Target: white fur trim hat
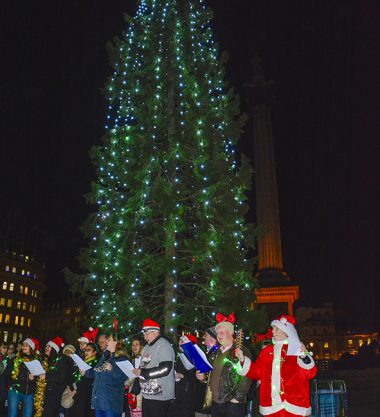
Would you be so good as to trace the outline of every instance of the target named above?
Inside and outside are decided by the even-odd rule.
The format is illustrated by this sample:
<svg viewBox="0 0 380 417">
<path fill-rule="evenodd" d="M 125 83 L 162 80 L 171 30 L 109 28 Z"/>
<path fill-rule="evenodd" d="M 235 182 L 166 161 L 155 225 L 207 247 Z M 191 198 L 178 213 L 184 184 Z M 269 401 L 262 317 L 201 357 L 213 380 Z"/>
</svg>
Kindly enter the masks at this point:
<svg viewBox="0 0 380 417">
<path fill-rule="evenodd" d="M 54 350 L 58 353 L 61 348 L 65 346 L 65 345 L 61 337 L 58 336 L 48 342 L 47 345 L 51 346 Z"/>
</svg>

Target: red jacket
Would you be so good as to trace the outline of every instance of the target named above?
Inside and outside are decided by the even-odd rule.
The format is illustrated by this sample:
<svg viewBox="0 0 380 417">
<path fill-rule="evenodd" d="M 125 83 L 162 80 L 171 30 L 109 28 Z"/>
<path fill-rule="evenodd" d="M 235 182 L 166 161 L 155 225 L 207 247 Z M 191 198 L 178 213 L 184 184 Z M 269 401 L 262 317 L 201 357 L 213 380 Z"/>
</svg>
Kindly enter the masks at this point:
<svg viewBox="0 0 380 417">
<path fill-rule="evenodd" d="M 260 381 L 260 413 L 265 416 L 275 413 L 283 409 L 297 416 L 307 416 L 311 414 L 309 380 L 315 377 L 317 370 L 313 359 L 310 357 L 310 363 L 305 364 L 300 357 L 286 355 L 288 347 L 286 340 L 285 342 L 277 342 L 273 345 L 269 345 L 261 351 L 256 362 L 251 362 L 249 358 L 245 358 L 242 370 L 239 373 L 251 379 Z"/>
</svg>

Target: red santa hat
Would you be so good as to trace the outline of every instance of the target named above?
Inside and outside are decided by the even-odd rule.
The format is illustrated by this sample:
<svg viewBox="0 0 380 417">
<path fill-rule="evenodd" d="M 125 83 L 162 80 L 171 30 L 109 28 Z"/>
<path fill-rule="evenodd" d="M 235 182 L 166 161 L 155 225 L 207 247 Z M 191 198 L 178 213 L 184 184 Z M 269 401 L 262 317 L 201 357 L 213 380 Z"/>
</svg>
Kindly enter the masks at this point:
<svg viewBox="0 0 380 417">
<path fill-rule="evenodd" d="M 198 344 L 198 340 L 196 336 L 189 333 L 187 333 L 180 338 L 183 343 L 187 343 L 190 342 L 194 344 L 194 345 Z"/>
<path fill-rule="evenodd" d="M 94 328 L 90 327 L 89 328 L 86 332 L 84 332 L 82 337 L 78 338 L 79 343 L 80 342 L 89 343 L 95 343 L 96 337 L 99 331 L 99 328 L 92 329 Z"/>
<path fill-rule="evenodd" d="M 220 313 L 216 313 L 216 319 L 218 323 L 215 327 L 216 332 L 220 327 L 224 327 L 232 334 L 234 334 L 234 325 L 236 318 L 234 313 L 232 313 L 227 317 Z"/>
<path fill-rule="evenodd" d="M 143 323 L 142 333 L 143 333 L 154 330 L 156 331 L 160 331 L 160 324 L 153 320 L 149 318 L 147 319 L 145 319 Z"/>
<path fill-rule="evenodd" d="M 60 348 L 64 347 L 65 345 L 61 337 L 58 336 L 48 342 L 47 345 L 51 346 L 57 353 L 59 352 Z"/>
<path fill-rule="evenodd" d="M 39 351 L 40 345 L 38 340 L 33 338 L 29 338 L 25 339 L 23 343 L 29 344 L 28 345 L 32 348 L 31 349 L 37 353 L 39 353 Z"/>
</svg>

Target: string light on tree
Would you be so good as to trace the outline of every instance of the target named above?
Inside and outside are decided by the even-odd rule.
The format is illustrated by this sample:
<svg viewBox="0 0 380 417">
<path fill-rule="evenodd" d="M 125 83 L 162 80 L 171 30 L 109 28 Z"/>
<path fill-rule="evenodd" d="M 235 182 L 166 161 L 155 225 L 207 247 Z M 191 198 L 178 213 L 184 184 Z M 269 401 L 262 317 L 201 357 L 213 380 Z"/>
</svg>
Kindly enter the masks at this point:
<svg viewBox="0 0 380 417">
<path fill-rule="evenodd" d="M 218 48 L 213 39 L 211 24 L 212 14 L 202 0 L 146 0 L 139 2 L 136 15 L 128 20 L 128 28 L 123 36 L 115 40 L 111 52 L 114 70 L 106 85 L 107 107 L 104 142 L 92 149 L 92 156 L 97 167 L 97 179 L 92 185 L 88 198 L 98 209 L 84 226 L 90 244 L 82 257 L 82 266 L 90 272 L 82 283 L 83 291 L 91 302 L 93 312 L 102 327 L 111 326 L 116 307 L 118 319 L 131 331 L 137 330 L 146 313 L 164 323 L 166 333 L 175 332 L 179 324 L 188 329 L 209 325 L 214 319 L 215 311 L 227 304 L 239 314 L 251 314 L 245 307 L 253 302 L 252 260 L 247 259 L 247 251 L 252 242 L 252 226 L 245 223 L 244 216 L 247 210 L 245 194 L 251 181 L 251 167 L 243 156 L 238 164 L 235 147 L 245 121 L 239 116 L 238 101 L 233 92 L 226 89 L 224 78 L 224 57 L 218 58 Z"/>
</svg>

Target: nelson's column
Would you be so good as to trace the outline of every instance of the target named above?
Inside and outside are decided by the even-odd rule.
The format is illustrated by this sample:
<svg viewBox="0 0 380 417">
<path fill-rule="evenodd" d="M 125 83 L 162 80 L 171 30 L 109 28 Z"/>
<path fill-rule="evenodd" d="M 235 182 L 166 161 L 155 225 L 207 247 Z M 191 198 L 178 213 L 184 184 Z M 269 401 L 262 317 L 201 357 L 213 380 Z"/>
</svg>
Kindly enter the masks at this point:
<svg viewBox="0 0 380 417">
<path fill-rule="evenodd" d="M 256 217 L 260 233 L 258 240 L 258 271 L 256 275 L 262 288 L 256 292 L 257 303 L 266 305 L 271 316 L 285 313 L 293 315 L 293 303 L 299 298 L 299 287 L 293 284 L 283 268 L 283 262 L 280 227 L 275 158 L 273 142 L 271 119 L 271 102 L 272 96 L 271 89 L 272 83 L 267 81 L 259 58 L 255 57 L 253 64 L 253 82 L 251 86 L 253 90 L 253 102 L 252 106 L 255 177 Z"/>
</svg>

